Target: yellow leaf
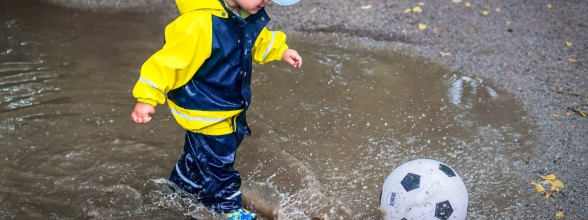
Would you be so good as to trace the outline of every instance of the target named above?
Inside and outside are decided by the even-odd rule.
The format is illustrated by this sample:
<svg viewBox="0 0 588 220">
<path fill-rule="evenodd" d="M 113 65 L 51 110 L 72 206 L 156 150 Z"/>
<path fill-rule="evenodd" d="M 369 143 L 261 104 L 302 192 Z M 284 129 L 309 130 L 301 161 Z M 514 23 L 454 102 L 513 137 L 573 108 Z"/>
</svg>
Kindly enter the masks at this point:
<svg viewBox="0 0 588 220">
<path fill-rule="evenodd" d="M 451 54 L 452 53 L 439 52 L 441 56 L 450 56 Z"/>
<path fill-rule="evenodd" d="M 545 191 L 544 187 L 540 184 L 532 182 L 531 184 L 535 186 L 537 192 L 543 192 Z"/>
<path fill-rule="evenodd" d="M 565 214 L 561 211 L 558 212 L 554 215 L 557 217 L 563 217 L 564 215 Z"/>
<path fill-rule="evenodd" d="M 453 3 L 459 3 L 463 0 L 452 0 Z"/>
<path fill-rule="evenodd" d="M 371 5 L 367 5 L 359 7 L 364 10 L 369 9 L 373 8 L 372 7 Z"/>
<path fill-rule="evenodd" d="M 481 13 L 486 16 L 489 14 L 489 11 L 485 10 Z"/>
<path fill-rule="evenodd" d="M 468 2 L 467 1 L 464 5 L 465 7 L 470 8 L 471 6 L 472 5 Z"/>
<path fill-rule="evenodd" d="M 427 26 L 425 24 L 421 23 L 419 23 L 418 26 L 419 29 L 422 30 L 426 29 Z"/>
<path fill-rule="evenodd" d="M 568 41 L 566 41 L 565 44 L 569 47 L 573 46 L 572 45 L 572 43 Z"/>
<path fill-rule="evenodd" d="M 555 180 L 550 183 L 553 187 L 554 186 L 560 188 L 564 188 L 564 184 L 559 180 Z"/>
<path fill-rule="evenodd" d="M 404 13 L 408 13 L 412 12 L 412 9 L 411 8 L 407 8 L 404 12 Z"/>
<path fill-rule="evenodd" d="M 567 60 L 572 63 L 576 63 L 579 61 L 571 58 L 568 58 Z"/>
<path fill-rule="evenodd" d="M 559 119 L 559 115 L 557 114 L 553 114 L 553 117 L 557 119 L 558 117 Z"/>
<path fill-rule="evenodd" d="M 552 195 L 550 193 L 546 193 L 545 196 L 546 200 L 547 199 Z"/>
<path fill-rule="evenodd" d="M 554 7 L 550 4 L 548 4 L 547 7 L 549 9 L 553 8 Z"/>
<path fill-rule="evenodd" d="M 422 11 L 422 9 L 418 6 L 416 6 L 412 8 L 412 11 L 416 13 L 421 13 Z"/>
<path fill-rule="evenodd" d="M 500 12 L 500 8 L 496 8 L 496 12 Z"/>
<path fill-rule="evenodd" d="M 426 4 L 423 2 L 418 2 L 419 7 L 420 6 L 424 6 Z"/>
<path fill-rule="evenodd" d="M 504 22 L 507 24 L 508 25 L 512 24 L 511 23 L 511 21 L 508 20 Z"/>
<path fill-rule="evenodd" d="M 559 188 L 555 187 L 556 186 L 552 186 L 550 190 L 552 192 L 559 192 Z"/>
<path fill-rule="evenodd" d="M 545 180 L 556 180 L 556 176 L 553 174 L 548 174 L 550 175 L 542 176 L 540 174 L 540 178 L 541 178 Z"/>
</svg>

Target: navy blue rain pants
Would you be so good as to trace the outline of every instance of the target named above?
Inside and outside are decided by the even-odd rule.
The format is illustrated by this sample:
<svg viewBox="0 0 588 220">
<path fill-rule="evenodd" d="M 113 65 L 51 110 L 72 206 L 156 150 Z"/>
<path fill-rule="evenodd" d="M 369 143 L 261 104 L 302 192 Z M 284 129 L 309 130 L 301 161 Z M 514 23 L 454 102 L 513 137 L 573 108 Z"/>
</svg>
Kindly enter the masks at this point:
<svg viewBox="0 0 588 220">
<path fill-rule="evenodd" d="M 235 133 L 219 136 L 212 136 L 195 133 L 187 131 L 185 141 L 184 151 L 181 157 L 171 173 L 169 180 L 187 192 L 197 196 L 201 203 L 217 212 L 228 212 L 242 207 L 242 197 L 239 190 L 241 183 L 240 173 L 233 168 L 237 149 L 244 137 L 244 134 Z"/>
</svg>

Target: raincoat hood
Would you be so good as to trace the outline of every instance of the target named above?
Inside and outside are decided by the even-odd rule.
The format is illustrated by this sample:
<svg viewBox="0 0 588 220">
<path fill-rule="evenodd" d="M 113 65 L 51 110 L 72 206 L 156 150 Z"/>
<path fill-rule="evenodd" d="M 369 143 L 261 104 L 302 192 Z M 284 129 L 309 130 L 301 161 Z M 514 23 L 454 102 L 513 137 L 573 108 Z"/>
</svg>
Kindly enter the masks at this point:
<svg viewBox="0 0 588 220">
<path fill-rule="evenodd" d="M 220 10 L 224 10 L 224 9 L 219 0 L 175 0 L 176 4 L 180 13 L 180 14 L 184 14 L 188 12 L 205 9 Z"/>
</svg>

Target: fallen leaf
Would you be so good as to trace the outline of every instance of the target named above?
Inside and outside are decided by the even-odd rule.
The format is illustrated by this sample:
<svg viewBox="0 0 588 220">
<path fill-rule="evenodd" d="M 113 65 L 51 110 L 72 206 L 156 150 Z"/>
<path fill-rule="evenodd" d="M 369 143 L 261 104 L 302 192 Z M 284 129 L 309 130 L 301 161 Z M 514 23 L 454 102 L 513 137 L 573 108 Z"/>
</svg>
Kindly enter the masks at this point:
<svg viewBox="0 0 588 220">
<path fill-rule="evenodd" d="M 404 29 L 401 31 L 401 35 L 402 33 L 403 35 L 407 33 L 407 31 L 408 30 Z"/>
<path fill-rule="evenodd" d="M 404 12 L 405 14 L 408 13 L 412 12 L 412 9 L 411 8 L 407 8 Z"/>
<path fill-rule="evenodd" d="M 471 6 L 472 5 L 468 2 L 467 2 L 463 5 L 466 7 L 470 8 Z"/>
<path fill-rule="evenodd" d="M 311 9 L 310 13 L 314 13 L 316 10 L 316 8 L 312 8 L 314 9 Z"/>
<path fill-rule="evenodd" d="M 553 174 L 548 174 L 550 175 L 543 176 L 539 175 L 540 177 L 541 178 L 545 180 L 556 180 L 556 176 Z"/>
<path fill-rule="evenodd" d="M 537 192 L 543 192 L 545 191 L 544 187 L 540 184 L 532 182 L 530 183 L 535 186 Z"/>
<path fill-rule="evenodd" d="M 370 9 L 373 7 L 370 5 L 367 5 L 359 7 L 364 10 Z"/>
<path fill-rule="evenodd" d="M 557 217 L 563 217 L 564 215 L 565 214 L 561 211 L 558 212 L 554 215 Z"/>
<path fill-rule="evenodd" d="M 448 53 L 443 52 L 439 52 L 441 56 L 449 56 L 452 54 L 448 52 Z"/>
<path fill-rule="evenodd" d="M 571 114 L 571 112 L 570 111 L 566 111 L 564 114 L 566 115 L 564 116 L 570 116 Z"/>
<path fill-rule="evenodd" d="M 416 6 L 412 8 L 412 11 L 416 13 L 421 13 L 422 11 L 422 9 L 418 6 Z"/>
<path fill-rule="evenodd" d="M 426 29 L 426 25 L 422 23 L 419 23 L 418 26 L 419 29 L 422 30 Z"/>
<path fill-rule="evenodd" d="M 439 32 L 439 28 L 434 28 L 433 31 L 433 33 L 438 33 Z"/>
<path fill-rule="evenodd" d="M 566 41 L 565 44 L 569 47 L 573 46 L 572 45 L 572 43 L 568 41 Z"/>
<path fill-rule="evenodd" d="M 547 8 L 549 9 L 553 8 L 552 4 L 547 4 Z"/>
<path fill-rule="evenodd" d="M 424 6 L 426 4 L 423 2 L 418 2 L 419 7 L 420 6 Z"/>
<path fill-rule="evenodd" d="M 531 51 L 528 51 L 527 54 L 529 56 L 533 55 L 532 54 Z"/>
<path fill-rule="evenodd" d="M 559 180 L 555 180 L 551 182 L 551 185 L 556 187 L 559 188 L 564 188 L 564 184 Z"/>
<path fill-rule="evenodd" d="M 555 186 L 552 186 L 550 191 L 553 192 L 559 192 L 559 188 Z"/>
<path fill-rule="evenodd" d="M 572 63 L 576 63 L 579 61 L 571 58 L 568 58 L 567 60 Z"/>
<path fill-rule="evenodd" d="M 496 8 L 496 12 L 500 12 L 500 8 Z"/>
<path fill-rule="evenodd" d="M 553 114 L 553 117 L 557 119 L 558 117 L 559 119 L 559 115 L 557 114 Z"/>
<path fill-rule="evenodd" d="M 489 14 L 489 11 L 485 10 L 481 13 L 486 16 Z"/>
<path fill-rule="evenodd" d="M 459 3 L 463 0 L 452 0 L 453 3 Z"/>
<path fill-rule="evenodd" d="M 491 9 L 490 8 L 490 6 L 487 5 L 483 7 L 486 9 L 487 10 Z"/>
<path fill-rule="evenodd" d="M 546 193 L 545 196 L 546 200 L 547 199 L 552 195 L 550 193 Z"/>
<path fill-rule="evenodd" d="M 511 23 L 511 21 L 508 20 L 504 22 L 507 24 L 508 25 L 512 24 Z"/>
</svg>

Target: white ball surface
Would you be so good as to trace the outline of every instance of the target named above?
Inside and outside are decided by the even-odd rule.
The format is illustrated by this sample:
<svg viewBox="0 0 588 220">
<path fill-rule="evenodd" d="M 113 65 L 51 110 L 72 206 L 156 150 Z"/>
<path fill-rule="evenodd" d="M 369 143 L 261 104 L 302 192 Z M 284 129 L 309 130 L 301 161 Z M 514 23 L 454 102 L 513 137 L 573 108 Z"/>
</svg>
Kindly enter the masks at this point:
<svg viewBox="0 0 588 220">
<path fill-rule="evenodd" d="M 443 219 L 462 220 L 467 217 L 468 195 L 466 187 L 463 181 L 457 173 L 450 167 L 438 161 L 427 159 L 419 159 L 407 162 L 399 166 L 391 172 L 384 182 L 382 189 L 381 202 L 380 209 L 385 220 L 420 219 Z"/>
</svg>

